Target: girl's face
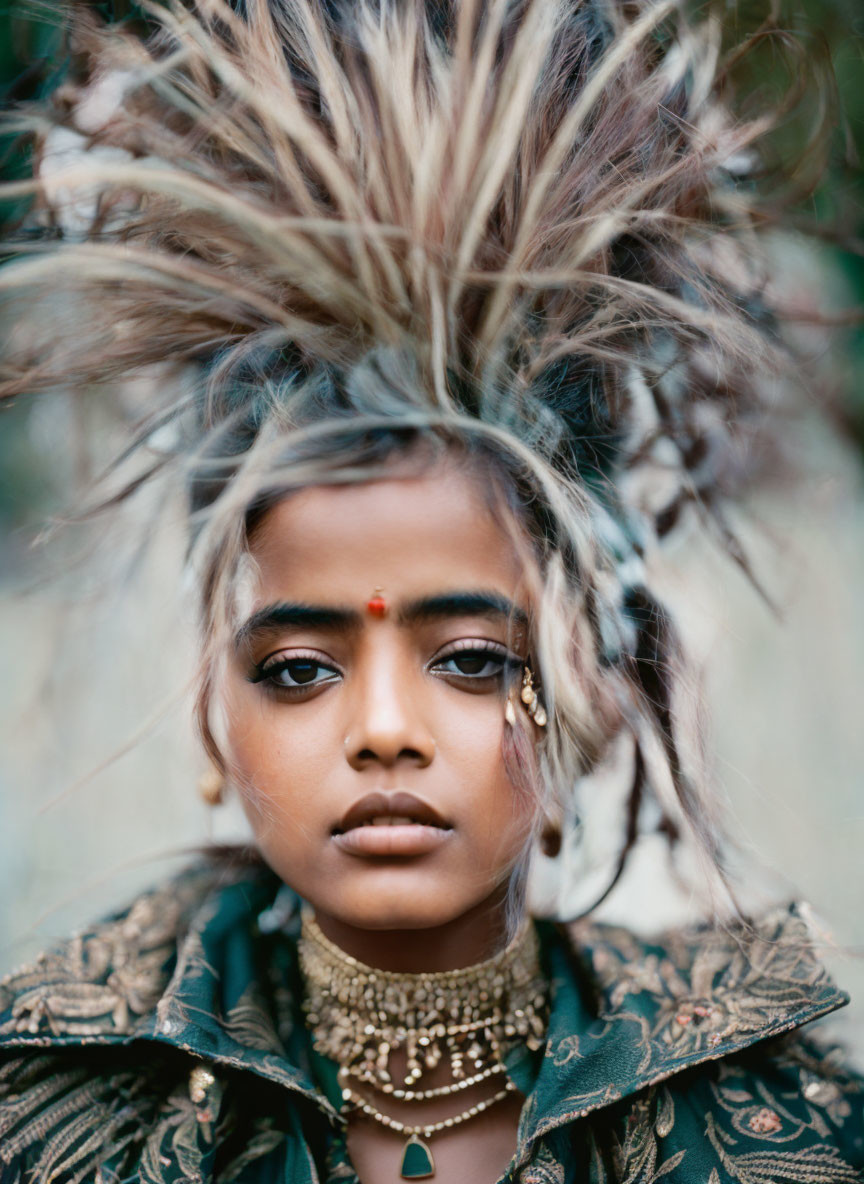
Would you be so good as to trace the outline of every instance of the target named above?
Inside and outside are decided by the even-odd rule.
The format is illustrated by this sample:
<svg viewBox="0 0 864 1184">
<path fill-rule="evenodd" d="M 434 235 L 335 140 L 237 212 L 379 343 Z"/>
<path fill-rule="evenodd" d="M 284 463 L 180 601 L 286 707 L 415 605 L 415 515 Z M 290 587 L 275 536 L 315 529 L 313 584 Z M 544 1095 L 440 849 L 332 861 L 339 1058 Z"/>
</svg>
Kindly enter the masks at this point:
<svg viewBox="0 0 864 1184">
<path fill-rule="evenodd" d="M 473 479 L 448 462 L 417 476 L 400 476 L 348 487 L 317 487 L 292 495 L 268 511 L 255 531 L 250 548 L 257 567 L 252 603 L 236 639 L 226 683 L 228 759 L 245 790 L 244 805 L 263 855 L 278 875 L 314 906 L 320 921 L 335 936 L 348 931 L 426 929 L 446 925 L 501 900 L 503 883 L 529 832 L 530 807 L 509 781 L 503 758 L 504 687 L 520 672 L 527 638 L 524 624 L 508 630 L 508 617 L 524 621 L 527 607 L 513 544 L 491 515 Z M 386 603 L 385 616 L 374 612 L 376 595 Z"/>
</svg>

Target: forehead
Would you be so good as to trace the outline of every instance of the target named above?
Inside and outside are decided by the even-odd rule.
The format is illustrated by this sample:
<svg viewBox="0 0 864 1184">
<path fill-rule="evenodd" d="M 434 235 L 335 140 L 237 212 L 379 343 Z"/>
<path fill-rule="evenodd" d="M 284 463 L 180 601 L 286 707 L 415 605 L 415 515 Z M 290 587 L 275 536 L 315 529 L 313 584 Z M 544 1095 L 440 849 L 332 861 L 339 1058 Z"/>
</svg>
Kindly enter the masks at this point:
<svg viewBox="0 0 864 1184">
<path fill-rule="evenodd" d="M 493 515 L 477 481 L 453 465 L 441 464 L 418 476 L 395 476 L 362 484 L 310 488 L 289 496 L 268 511 L 256 529 L 250 548 L 257 564 L 257 596 L 265 600 L 290 594 L 292 598 L 307 600 L 334 599 L 346 604 L 367 598 L 380 585 L 392 599 L 455 587 L 484 587 L 514 597 L 519 581 L 519 566 L 514 541 Z"/>
</svg>

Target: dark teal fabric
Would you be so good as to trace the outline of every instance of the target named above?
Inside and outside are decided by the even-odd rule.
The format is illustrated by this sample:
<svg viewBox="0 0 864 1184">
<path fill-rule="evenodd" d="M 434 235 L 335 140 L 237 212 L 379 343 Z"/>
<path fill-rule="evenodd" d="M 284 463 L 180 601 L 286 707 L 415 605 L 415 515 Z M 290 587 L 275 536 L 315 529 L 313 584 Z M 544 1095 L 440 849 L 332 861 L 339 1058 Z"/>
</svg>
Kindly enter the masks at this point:
<svg viewBox="0 0 864 1184">
<path fill-rule="evenodd" d="M 276 1184 L 354 1183 L 333 1066 L 312 1055 L 300 1008 L 302 986 L 296 956 L 300 901 L 260 865 L 232 872 L 204 863 L 137 899 L 131 906 L 5 979 L 0 987 L 0 1184 L 144 1181 L 148 1184 Z M 508 1184 L 774 1184 L 849 1184 L 864 1179 L 864 1096 L 859 1078 L 845 1069 L 838 1054 L 802 1040 L 796 1029 L 846 1002 L 814 959 L 804 920 L 793 907 L 765 918 L 755 927 L 672 932 L 652 944 L 619 929 L 586 923 L 565 928 L 538 921 L 542 960 L 550 981 L 551 1013 L 547 1042 L 539 1056 L 515 1049 L 507 1069 L 526 1098 Z"/>
</svg>

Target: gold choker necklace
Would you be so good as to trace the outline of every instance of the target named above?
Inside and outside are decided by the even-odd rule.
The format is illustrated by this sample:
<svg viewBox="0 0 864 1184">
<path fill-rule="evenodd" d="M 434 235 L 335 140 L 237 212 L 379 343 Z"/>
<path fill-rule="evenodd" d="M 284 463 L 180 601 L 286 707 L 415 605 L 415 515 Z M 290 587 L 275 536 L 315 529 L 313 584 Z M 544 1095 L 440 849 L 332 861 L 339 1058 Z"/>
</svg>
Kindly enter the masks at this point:
<svg viewBox="0 0 864 1184">
<path fill-rule="evenodd" d="M 408 1137 L 402 1160 L 402 1178 L 423 1178 L 435 1174 L 431 1152 L 423 1139 L 468 1120 L 501 1100 L 515 1088 L 505 1074 L 504 1055 L 509 1048 L 520 1042 L 535 1051 L 543 1044 L 548 1013 L 545 982 L 539 966 L 537 937 L 533 925 L 526 919 L 512 942 L 499 954 L 482 963 L 455 971 L 407 974 L 377 970 L 349 956 L 324 936 L 309 910 L 304 910 L 298 950 L 306 988 L 304 1010 L 316 1052 L 338 1063 L 343 1100 L 381 1124 Z M 445 1120 L 430 1124 L 406 1124 L 390 1117 L 350 1085 L 351 1081 L 407 1103 L 458 1093 L 499 1075 L 504 1076 L 504 1086 L 490 1097 Z M 434 1069 L 448 1058 L 451 1082 L 434 1088 L 413 1089 L 426 1071 Z M 395 1049 L 405 1049 L 407 1064 L 404 1086 L 397 1086 L 390 1074 L 390 1054 Z"/>
</svg>

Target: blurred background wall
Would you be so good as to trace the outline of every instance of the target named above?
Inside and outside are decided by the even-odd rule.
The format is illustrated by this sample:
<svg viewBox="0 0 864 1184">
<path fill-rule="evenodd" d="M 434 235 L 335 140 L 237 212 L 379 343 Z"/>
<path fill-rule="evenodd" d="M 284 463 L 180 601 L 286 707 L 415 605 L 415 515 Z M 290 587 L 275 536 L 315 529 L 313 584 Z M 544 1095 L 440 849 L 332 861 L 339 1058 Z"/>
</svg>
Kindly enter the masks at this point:
<svg viewBox="0 0 864 1184">
<path fill-rule="evenodd" d="M 203 766 L 192 739 L 187 684 L 197 654 L 193 612 L 184 599 L 182 513 L 169 507 L 163 527 L 135 565 L 124 545 L 156 508 L 139 505 L 136 520 L 71 528 L 34 547 L 46 523 L 63 511 L 70 488 L 87 484 L 93 442 L 113 432 L 112 412 L 93 399 L 85 408 L 58 394 L 0 410 L 0 973 L 186 860 L 189 849 L 211 837 L 237 838 L 246 828 L 236 802 L 209 814 L 196 798 L 195 782 Z M 730 561 L 683 530 L 670 541 L 658 579 L 678 610 L 704 678 L 718 788 L 727 798 L 733 829 L 758 868 L 773 868 L 776 895 L 808 899 L 836 941 L 830 968 L 858 1000 L 830 1026 L 864 1058 L 864 601 L 864 340 L 852 316 L 845 331 L 801 339 L 818 375 L 795 425 L 778 422 L 784 450 L 800 471 L 795 481 L 780 479 L 741 508 L 740 528 L 757 572 L 780 606 L 778 620 Z M 791 269 L 803 287 L 836 309 L 864 306 L 862 183 L 855 147 L 864 142 L 864 15 L 837 0 L 813 0 L 796 8 L 795 20 L 833 58 L 845 120 L 826 149 L 827 176 L 806 198 L 807 214 L 838 226 L 835 240 L 805 251 L 793 236 L 777 249 L 800 257 Z M 50 25 L 13 22 L 8 10 L 0 18 L 0 64 L 9 100 L 26 98 L 40 87 L 57 42 Z M 646 843 L 603 913 L 643 928 L 675 916 L 680 903 L 663 878 L 656 850 Z M 15 151 L 6 161 L 10 174 L 22 164 Z M 118 576 L 114 556 L 133 565 Z"/>
</svg>

